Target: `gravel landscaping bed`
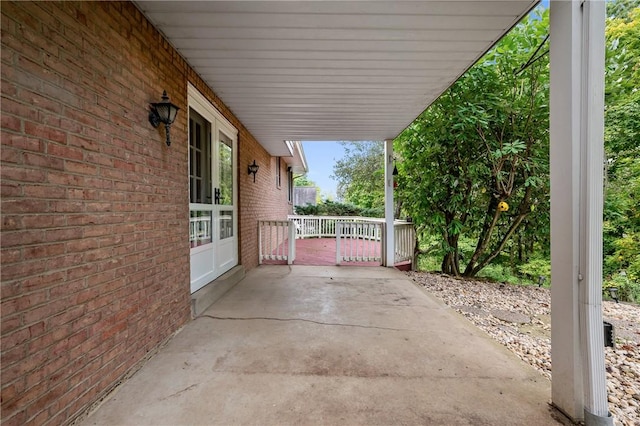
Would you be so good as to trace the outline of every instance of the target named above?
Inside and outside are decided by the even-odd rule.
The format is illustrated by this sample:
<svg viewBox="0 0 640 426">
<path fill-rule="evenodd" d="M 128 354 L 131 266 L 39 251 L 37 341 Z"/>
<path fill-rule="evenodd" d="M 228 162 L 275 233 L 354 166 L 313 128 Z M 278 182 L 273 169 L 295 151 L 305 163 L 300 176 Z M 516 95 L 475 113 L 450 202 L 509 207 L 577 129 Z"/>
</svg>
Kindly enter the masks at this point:
<svg viewBox="0 0 640 426">
<path fill-rule="evenodd" d="M 425 288 L 508 348 L 547 377 L 551 379 L 550 334 L 550 289 L 532 286 L 521 286 L 472 280 L 458 279 L 444 275 L 418 272 L 406 272 L 411 278 Z M 605 348 L 609 408 L 615 419 L 616 424 L 627 426 L 640 426 L 640 307 L 628 304 L 603 301 L 603 319 L 614 325 L 616 340 L 615 348 Z"/>
</svg>

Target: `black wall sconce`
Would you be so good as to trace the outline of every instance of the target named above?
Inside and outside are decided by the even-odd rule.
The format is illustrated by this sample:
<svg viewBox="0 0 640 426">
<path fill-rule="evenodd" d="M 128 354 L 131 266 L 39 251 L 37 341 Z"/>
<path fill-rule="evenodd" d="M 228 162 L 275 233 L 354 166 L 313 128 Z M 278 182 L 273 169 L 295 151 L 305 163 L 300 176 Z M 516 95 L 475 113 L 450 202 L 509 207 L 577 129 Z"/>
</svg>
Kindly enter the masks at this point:
<svg viewBox="0 0 640 426">
<path fill-rule="evenodd" d="M 162 101 L 157 103 L 151 103 L 150 105 L 149 120 L 153 127 L 157 128 L 161 122 L 165 125 L 166 141 L 167 146 L 171 145 L 170 136 L 170 127 L 176 117 L 177 113 L 180 108 L 170 102 L 169 98 L 165 89 L 162 96 Z"/>
<path fill-rule="evenodd" d="M 254 159 L 252 164 L 248 166 L 248 174 L 253 174 L 253 181 L 255 184 L 255 178 L 259 168 L 259 165 L 257 165 L 255 160 Z"/>
</svg>

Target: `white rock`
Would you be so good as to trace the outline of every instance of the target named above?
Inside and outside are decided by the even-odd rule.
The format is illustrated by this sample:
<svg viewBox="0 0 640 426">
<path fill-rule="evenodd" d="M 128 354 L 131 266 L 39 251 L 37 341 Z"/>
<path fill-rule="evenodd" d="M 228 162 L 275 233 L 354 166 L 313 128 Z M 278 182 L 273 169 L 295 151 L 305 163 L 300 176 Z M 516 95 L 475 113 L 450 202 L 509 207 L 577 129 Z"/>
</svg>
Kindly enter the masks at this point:
<svg viewBox="0 0 640 426">
<path fill-rule="evenodd" d="M 450 306 L 475 306 L 485 312 L 497 311 L 509 311 L 533 319 L 527 326 L 527 332 L 520 333 L 514 324 L 506 323 L 490 316 L 482 318 L 472 312 L 464 312 L 465 317 L 496 340 L 507 347 L 523 360 L 539 370 L 548 379 L 551 375 L 550 348 L 549 330 L 550 302 L 549 289 L 523 286 L 501 285 L 487 282 L 469 281 L 435 274 L 408 272 L 414 281 L 422 285 Z M 632 426 L 640 426 L 640 334 L 640 307 L 603 301 L 603 315 L 606 320 L 612 320 L 617 333 L 616 349 L 605 348 L 605 364 L 607 368 L 607 386 L 610 410 L 614 416 L 617 424 Z M 634 337 L 630 340 L 620 339 L 621 335 Z"/>
</svg>

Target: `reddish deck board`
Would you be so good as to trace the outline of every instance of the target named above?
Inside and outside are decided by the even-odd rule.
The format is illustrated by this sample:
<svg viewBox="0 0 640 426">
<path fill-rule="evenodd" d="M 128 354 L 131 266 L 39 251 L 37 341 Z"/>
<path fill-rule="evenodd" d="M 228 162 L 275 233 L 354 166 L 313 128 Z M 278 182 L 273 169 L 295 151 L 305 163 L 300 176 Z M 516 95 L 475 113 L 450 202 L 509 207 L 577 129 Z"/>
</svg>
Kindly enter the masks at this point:
<svg viewBox="0 0 640 426">
<path fill-rule="evenodd" d="M 335 238 L 310 238 L 306 239 L 296 239 L 296 257 L 294 263 L 296 265 L 319 266 L 331 266 L 336 265 L 336 243 Z M 380 266 L 381 262 L 344 262 L 343 265 L 360 266 Z M 266 260 L 262 264 L 286 264 L 286 261 Z"/>
</svg>

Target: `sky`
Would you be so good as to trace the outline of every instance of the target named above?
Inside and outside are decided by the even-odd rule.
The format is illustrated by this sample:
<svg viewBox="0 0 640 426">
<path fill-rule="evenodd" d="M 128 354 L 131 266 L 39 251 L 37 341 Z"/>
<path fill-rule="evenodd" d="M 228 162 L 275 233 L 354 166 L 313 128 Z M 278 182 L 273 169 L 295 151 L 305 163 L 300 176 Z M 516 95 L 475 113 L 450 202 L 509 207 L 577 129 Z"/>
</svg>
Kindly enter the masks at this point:
<svg viewBox="0 0 640 426">
<path fill-rule="evenodd" d="M 308 178 L 316 183 L 321 188 L 321 196 L 325 199 L 329 194 L 334 200 L 336 196 L 337 182 L 330 178 L 333 173 L 333 167 L 336 162 L 342 158 L 344 154 L 344 150 L 342 146 L 339 142 L 329 141 L 331 142 L 303 141 L 302 143 L 309 170 L 307 174 Z"/>
</svg>

